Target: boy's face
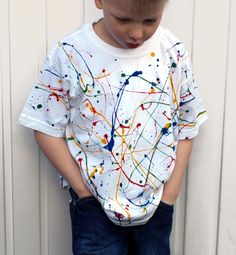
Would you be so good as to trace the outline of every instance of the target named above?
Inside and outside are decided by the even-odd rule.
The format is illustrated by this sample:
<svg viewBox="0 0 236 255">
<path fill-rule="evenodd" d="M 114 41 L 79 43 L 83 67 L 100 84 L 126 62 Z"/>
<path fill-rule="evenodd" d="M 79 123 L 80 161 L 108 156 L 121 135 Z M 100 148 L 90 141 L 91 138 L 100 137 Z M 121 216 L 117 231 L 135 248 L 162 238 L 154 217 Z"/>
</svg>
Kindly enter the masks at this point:
<svg viewBox="0 0 236 255">
<path fill-rule="evenodd" d="M 129 7 L 129 0 L 95 0 L 95 3 L 98 8 L 103 10 L 104 19 L 101 22 L 100 27 L 101 25 L 103 39 L 112 45 L 117 47 L 124 48 L 136 48 L 140 46 L 153 35 L 160 24 L 166 1 L 164 0 L 156 1 L 151 1 L 145 4 L 144 8 L 140 9 Z"/>
</svg>

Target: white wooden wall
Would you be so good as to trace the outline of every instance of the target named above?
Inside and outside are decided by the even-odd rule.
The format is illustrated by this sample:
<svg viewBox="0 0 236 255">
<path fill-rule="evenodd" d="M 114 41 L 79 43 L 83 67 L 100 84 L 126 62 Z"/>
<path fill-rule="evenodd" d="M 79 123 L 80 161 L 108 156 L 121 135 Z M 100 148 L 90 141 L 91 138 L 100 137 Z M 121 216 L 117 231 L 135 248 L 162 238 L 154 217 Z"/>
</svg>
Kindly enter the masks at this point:
<svg viewBox="0 0 236 255">
<path fill-rule="evenodd" d="M 100 15 L 94 7 L 93 0 L 0 0 L 0 187 L 0 255 L 71 255 L 70 221 L 69 217 L 68 194 L 59 188 L 56 171 L 38 150 L 33 138 L 32 131 L 18 126 L 16 122 L 33 82 L 36 77 L 48 50 L 63 36 L 84 23 Z M 209 120 L 202 128 L 196 141 L 184 184 L 176 205 L 172 241 L 172 255 L 236 255 L 236 168 L 235 164 L 236 150 L 236 137 L 234 133 L 236 124 L 235 103 L 236 87 L 234 81 L 234 72 L 236 57 L 236 0 L 171 0 L 166 11 L 163 24 L 169 28 L 179 37 L 184 40 L 192 56 L 196 78 L 209 115 Z"/>
</svg>

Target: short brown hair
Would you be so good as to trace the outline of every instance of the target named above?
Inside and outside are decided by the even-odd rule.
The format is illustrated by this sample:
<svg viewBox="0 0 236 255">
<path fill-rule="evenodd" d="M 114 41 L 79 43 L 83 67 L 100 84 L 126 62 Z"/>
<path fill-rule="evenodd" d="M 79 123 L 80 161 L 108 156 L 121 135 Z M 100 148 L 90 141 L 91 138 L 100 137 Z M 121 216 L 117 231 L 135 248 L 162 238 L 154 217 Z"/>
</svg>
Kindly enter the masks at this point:
<svg viewBox="0 0 236 255">
<path fill-rule="evenodd" d="M 130 0 L 126 1 L 127 3 L 127 7 L 131 12 L 135 12 L 145 10 L 149 9 L 147 8 L 152 8 L 152 4 L 165 4 L 163 3 L 168 2 L 168 0 Z"/>
</svg>

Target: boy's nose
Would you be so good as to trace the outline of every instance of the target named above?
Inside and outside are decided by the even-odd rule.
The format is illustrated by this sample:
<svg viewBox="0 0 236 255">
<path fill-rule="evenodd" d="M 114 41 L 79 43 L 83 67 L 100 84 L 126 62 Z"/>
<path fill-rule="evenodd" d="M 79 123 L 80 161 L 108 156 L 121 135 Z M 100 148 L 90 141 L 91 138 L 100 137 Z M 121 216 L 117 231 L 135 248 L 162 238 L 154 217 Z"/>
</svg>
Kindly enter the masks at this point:
<svg viewBox="0 0 236 255">
<path fill-rule="evenodd" d="M 143 36 L 143 32 L 142 28 L 138 26 L 139 27 L 131 28 L 129 31 L 129 37 L 133 44 L 134 43 L 138 43 L 142 41 Z"/>
</svg>

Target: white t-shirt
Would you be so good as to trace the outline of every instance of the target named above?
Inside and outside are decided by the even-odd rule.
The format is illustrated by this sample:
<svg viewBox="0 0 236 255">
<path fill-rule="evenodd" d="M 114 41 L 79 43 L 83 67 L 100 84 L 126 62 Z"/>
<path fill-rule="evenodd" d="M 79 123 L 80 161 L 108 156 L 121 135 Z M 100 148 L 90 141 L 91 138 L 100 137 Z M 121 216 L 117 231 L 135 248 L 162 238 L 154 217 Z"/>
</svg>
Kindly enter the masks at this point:
<svg viewBox="0 0 236 255">
<path fill-rule="evenodd" d="M 21 114 L 19 120 L 20 124 L 55 137 L 65 137 L 70 151 L 78 165 L 84 180 L 92 194 L 98 199 L 109 218 L 116 224 L 124 226 L 137 225 L 146 223 L 154 213 L 161 199 L 164 183 L 168 180 L 172 173 L 175 163 L 178 140 L 194 138 L 198 133 L 199 127 L 207 118 L 192 71 L 188 55 L 183 43 L 174 36 L 166 29 L 159 27 L 153 36 L 141 46 L 135 49 L 123 49 L 114 47 L 106 43 L 95 34 L 92 24 L 87 24 L 64 38 L 51 50 L 46 59 L 43 67 Z"/>
</svg>

